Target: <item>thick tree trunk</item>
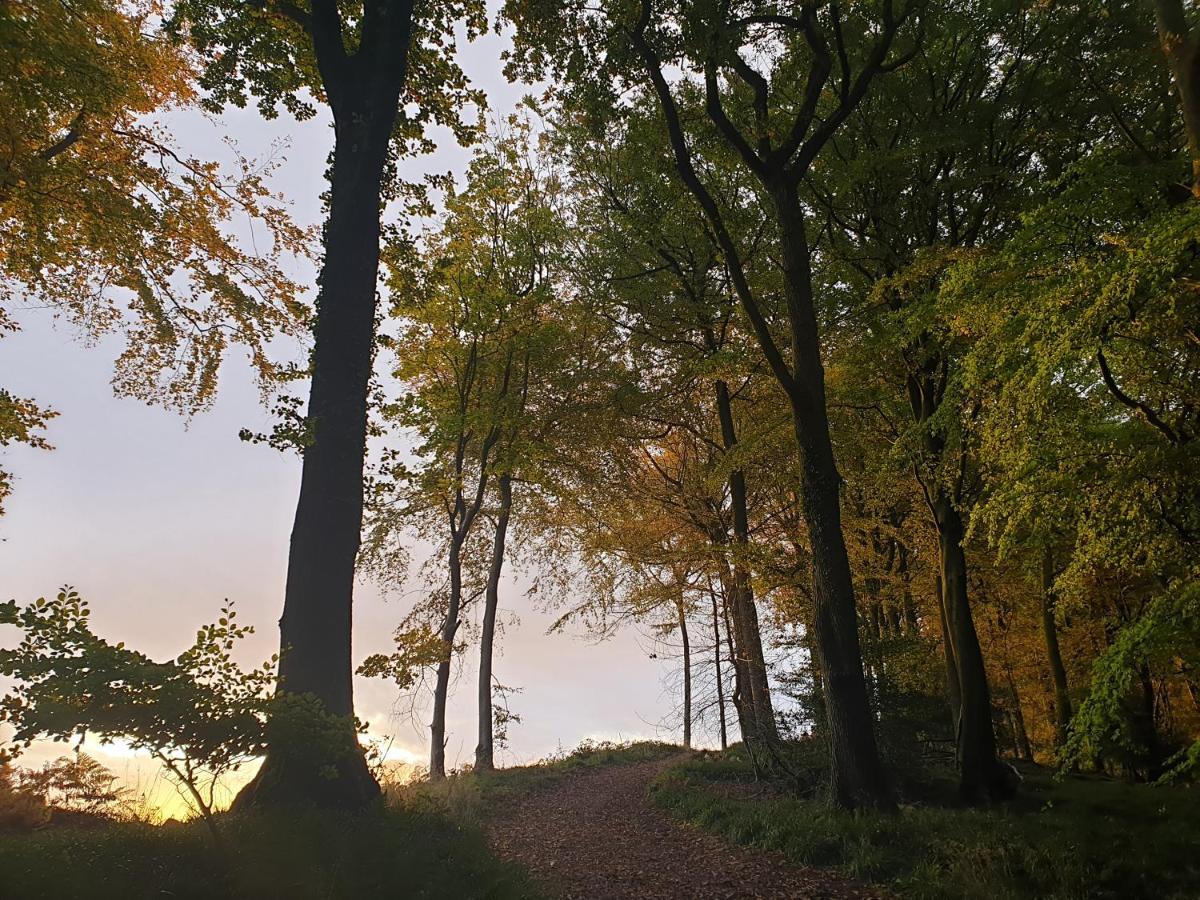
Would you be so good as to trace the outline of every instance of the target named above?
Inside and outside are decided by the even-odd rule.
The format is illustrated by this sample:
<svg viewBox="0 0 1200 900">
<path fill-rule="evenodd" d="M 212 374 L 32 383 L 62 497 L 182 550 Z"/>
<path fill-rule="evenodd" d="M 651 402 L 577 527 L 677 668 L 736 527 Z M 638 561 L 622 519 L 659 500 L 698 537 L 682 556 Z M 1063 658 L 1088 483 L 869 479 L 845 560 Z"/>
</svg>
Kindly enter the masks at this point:
<svg viewBox="0 0 1200 900">
<path fill-rule="evenodd" d="M 683 659 L 683 745 L 687 750 L 692 748 L 692 679 L 690 641 L 687 623 L 686 608 L 684 601 L 681 596 L 677 601 L 678 624 L 681 636 Z"/>
<path fill-rule="evenodd" d="M 964 529 L 961 514 L 938 487 L 932 503 L 939 535 L 944 602 L 960 693 L 960 701 L 957 728 L 957 751 L 960 770 L 960 792 L 966 801 L 972 803 L 991 802 L 1006 799 L 1013 793 L 1010 778 L 997 758 L 987 675 L 970 607 L 967 586 L 967 566 L 962 544 Z"/>
<path fill-rule="evenodd" d="M 749 545 L 747 494 L 744 474 L 739 468 L 731 471 L 728 480 L 733 521 L 733 536 L 735 548 L 733 563 L 732 615 L 738 654 L 744 663 L 745 688 L 748 704 L 748 720 L 742 722 L 743 740 L 778 741 L 779 737 L 771 698 L 757 609 L 749 577 L 742 560 Z M 719 379 L 716 384 L 716 398 L 724 448 L 727 453 L 737 448 L 737 439 L 728 385 Z"/>
<path fill-rule="evenodd" d="M 813 573 L 813 631 L 822 677 L 831 754 L 831 779 L 834 801 L 844 808 L 892 807 L 894 803 L 875 740 L 873 718 L 866 687 L 857 624 L 855 595 L 841 521 L 840 498 L 841 477 L 836 465 L 830 433 L 818 328 L 813 300 L 811 266 L 805 223 L 795 187 L 788 183 L 775 185 L 773 197 L 782 239 L 785 290 L 791 338 L 791 368 L 795 376 L 789 394 L 795 436 L 799 450 L 803 511 L 810 539 Z"/>
<path fill-rule="evenodd" d="M 450 592 L 446 615 L 440 635 L 443 643 L 443 656 L 437 668 L 431 725 L 430 780 L 439 780 L 445 777 L 446 712 L 453 653 L 453 643 L 458 629 L 462 598 L 461 540 L 455 539 L 450 545 L 448 566 L 450 577 Z"/>
<path fill-rule="evenodd" d="M 1192 168 L 1192 190 L 1195 197 L 1200 200 L 1200 25 L 1191 27 L 1183 0 L 1152 0 L 1160 42 L 1173 78 L 1179 98 Z"/>
<path fill-rule="evenodd" d="M 719 611 L 716 593 L 710 590 L 712 604 L 713 646 L 719 725 L 720 746 L 722 751 L 728 750 L 728 738 L 723 677 L 721 662 L 722 651 L 719 622 Z"/>
<path fill-rule="evenodd" d="M 958 677 L 958 671 L 949 624 L 949 616 L 946 610 L 942 576 L 939 572 L 935 577 L 935 582 L 943 647 L 943 656 L 946 672 L 947 703 L 950 709 L 952 725 L 956 733 L 961 701 L 961 690 Z"/>
<path fill-rule="evenodd" d="M 497 478 L 500 500 L 493 541 L 492 555 L 486 584 L 485 607 L 480 638 L 480 658 L 478 688 L 478 741 L 475 757 L 475 770 L 480 771 L 492 771 L 494 767 L 493 717 L 492 700 L 493 655 L 495 627 L 498 604 L 499 586 L 504 560 L 506 539 L 512 504 L 512 487 L 511 476 L 506 473 Z"/>
<path fill-rule="evenodd" d="M 260 772 L 238 797 L 238 807 L 307 801 L 330 807 L 361 808 L 380 794 L 358 745 L 353 719 L 351 638 L 353 588 L 363 509 L 363 470 L 367 421 L 368 384 L 372 367 L 380 229 L 381 182 L 395 109 L 363 109 L 338 116 L 324 259 L 320 280 L 308 415 L 311 442 L 304 448 L 301 485 L 291 539 L 284 608 L 280 624 L 281 648 L 279 671 L 281 694 L 314 696 L 332 720 L 322 727 L 340 728 L 346 749 L 335 759 L 323 759 L 301 747 L 286 746 L 290 736 L 272 742 Z"/>
<path fill-rule="evenodd" d="M 1055 613 L 1056 598 L 1053 592 L 1054 577 L 1052 552 L 1048 547 L 1044 553 L 1041 566 L 1042 616 L 1043 634 L 1055 691 L 1055 721 L 1056 745 L 1061 746 L 1065 743 L 1071 719 L 1073 714 L 1066 671 L 1060 649 Z"/>
</svg>

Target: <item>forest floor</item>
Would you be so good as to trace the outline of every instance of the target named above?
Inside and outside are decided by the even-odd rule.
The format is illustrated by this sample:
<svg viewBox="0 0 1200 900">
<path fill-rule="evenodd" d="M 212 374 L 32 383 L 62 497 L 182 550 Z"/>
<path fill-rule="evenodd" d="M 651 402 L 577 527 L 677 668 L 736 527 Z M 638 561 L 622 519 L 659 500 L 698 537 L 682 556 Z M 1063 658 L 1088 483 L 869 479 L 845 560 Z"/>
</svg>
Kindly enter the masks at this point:
<svg viewBox="0 0 1200 900">
<path fill-rule="evenodd" d="M 622 898 L 714 900 L 718 898 L 854 898 L 858 900 L 886 897 L 882 890 L 850 880 L 828 870 L 800 867 L 788 862 L 782 854 L 737 846 L 699 829 L 684 824 L 653 805 L 649 796 L 651 783 L 667 768 L 687 757 L 675 756 L 577 769 L 510 797 L 485 816 L 484 822 L 493 852 L 504 861 L 522 865 L 550 896 L 571 900 L 616 900 Z"/>
</svg>

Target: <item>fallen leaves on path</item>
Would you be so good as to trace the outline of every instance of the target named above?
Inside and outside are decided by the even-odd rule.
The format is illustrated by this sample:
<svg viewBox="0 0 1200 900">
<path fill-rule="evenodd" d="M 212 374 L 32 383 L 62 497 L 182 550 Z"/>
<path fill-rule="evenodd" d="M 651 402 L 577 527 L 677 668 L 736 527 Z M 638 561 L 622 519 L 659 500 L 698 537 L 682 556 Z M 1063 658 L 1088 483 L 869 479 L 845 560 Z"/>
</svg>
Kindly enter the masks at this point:
<svg viewBox="0 0 1200 900">
<path fill-rule="evenodd" d="M 569 776 L 509 802 L 490 817 L 487 826 L 493 849 L 503 859 L 523 864 L 547 891 L 566 900 L 614 900 L 621 897 L 647 900 L 761 898 L 765 900 L 817 900 L 883 900 L 881 891 L 822 870 L 794 867 L 778 854 L 733 846 L 716 837 L 677 822 L 651 804 L 646 794 L 652 778 L 672 760 L 608 766 Z"/>
</svg>

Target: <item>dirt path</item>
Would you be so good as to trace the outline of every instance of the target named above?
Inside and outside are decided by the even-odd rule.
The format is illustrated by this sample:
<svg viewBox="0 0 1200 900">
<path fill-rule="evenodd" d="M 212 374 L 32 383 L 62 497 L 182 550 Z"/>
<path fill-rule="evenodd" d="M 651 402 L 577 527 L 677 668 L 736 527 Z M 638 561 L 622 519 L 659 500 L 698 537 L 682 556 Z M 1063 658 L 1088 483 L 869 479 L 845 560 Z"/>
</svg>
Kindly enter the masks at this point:
<svg viewBox="0 0 1200 900">
<path fill-rule="evenodd" d="M 799 900 L 810 898 L 882 898 L 879 892 L 820 870 L 793 867 L 779 855 L 731 846 L 717 838 L 681 824 L 652 806 L 647 797 L 648 784 L 670 760 L 604 767 L 569 777 L 506 804 L 487 824 L 493 848 L 500 857 L 525 865 L 550 894 L 569 900 L 613 900 L 617 898 L 711 900 L 719 898 L 763 898 Z"/>
</svg>

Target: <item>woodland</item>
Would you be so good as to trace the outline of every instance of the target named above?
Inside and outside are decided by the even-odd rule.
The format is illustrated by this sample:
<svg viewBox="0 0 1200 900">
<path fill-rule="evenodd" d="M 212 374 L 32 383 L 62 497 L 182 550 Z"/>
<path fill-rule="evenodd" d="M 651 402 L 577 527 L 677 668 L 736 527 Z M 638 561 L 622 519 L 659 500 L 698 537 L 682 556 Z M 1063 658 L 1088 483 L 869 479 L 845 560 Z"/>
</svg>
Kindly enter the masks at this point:
<svg viewBox="0 0 1200 900">
<path fill-rule="evenodd" d="M 213 406 L 225 365 L 250 363 L 275 426 L 242 438 L 291 456 L 300 472 L 276 656 L 248 669 L 236 651 L 252 628 L 227 604 L 181 656 L 161 662 L 91 628 L 87 587 L 1 603 L 4 764 L 0 772 L 0 892 L 6 896 L 473 897 L 1192 897 L 1200 895 L 1195 784 L 1200 774 L 1200 5 L 1181 0 L 336 0 L 2 0 L 0 13 L 0 333 L 18 331 L 25 308 L 47 308 L 79 335 L 121 337 L 112 383 L 117 394 L 193 417 Z M 498 647 L 514 569 L 567 626 L 602 637 L 647 628 L 672 657 L 676 744 L 587 745 L 538 765 L 504 770 L 497 753 L 513 725 Z M 192 154 L 162 114 L 232 110 L 332 124 L 320 233 L 298 226 L 260 159 L 231 166 Z M 19 761 L 34 741 L 81 742 L 121 741 L 158 761 L 188 799 L 195 820 L 154 825 L 122 810 L 123 787 L 82 751 L 38 770 Z M 354 677 L 376 677 L 428 703 L 428 769 L 399 784 L 364 743 L 353 697 Z M 356 657 L 351 643 L 355 584 L 416 576 L 425 589 L 396 619 L 393 652 Z M 503 73 L 529 93 L 516 110 L 495 112 L 460 61 L 490 29 L 507 37 Z M 0 388 L 0 444 L 53 451 L 54 396 L 21 397 Z M 471 658 L 474 762 L 457 770 L 447 759 L 447 707 Z M 420 164 L 441 139 L 470 149 L 463 172 L 433 176 Z M 256 765 L 227 810 L 216 788 L 234 772 Z M 0 501 L 22 488 L 18 471 L 0 471 Z M 314 285 L 295 277 L 297 258 L 320 270 Z"/>
</svg>

